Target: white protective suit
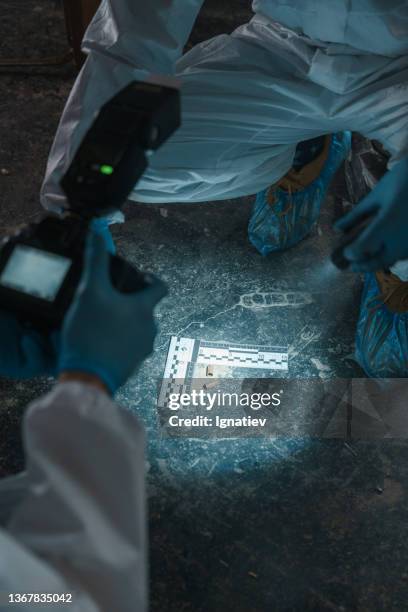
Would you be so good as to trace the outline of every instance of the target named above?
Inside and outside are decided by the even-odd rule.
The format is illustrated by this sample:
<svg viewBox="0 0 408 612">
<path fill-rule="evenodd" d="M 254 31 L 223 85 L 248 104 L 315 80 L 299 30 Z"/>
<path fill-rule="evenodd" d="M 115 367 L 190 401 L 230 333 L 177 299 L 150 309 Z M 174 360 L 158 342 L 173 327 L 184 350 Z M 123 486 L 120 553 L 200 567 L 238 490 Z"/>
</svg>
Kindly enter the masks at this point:
<svg viewBox="0 0 408 612">
<path fill-rule="evenodd" d="M 89 57 L 69 97 L 50 156 L 41 200 L 46 208 L 58 210 L 64 200 L 58 184 L 93 116 L 95 110 L 133 79 L 146 79 L 150 73 L 176 74 L 182 82 L 182 127 L 151 159 L 150 167 L 130 197 L 140 202 L 190 202 L 214 200 L 254 194 L 282 177 L 291 166 L 296 145 L 299 141 L 347 129 L 379 140 L 392 155 L 392 163 L 408 154 L 408 1 L 399 0 L 254 0 L 255 17 L 230 35 L 222 35 L 198 45 L 181 58 L 182 52 L 203 0 L 104 0 L 86 34 L 83 46 Z"/>
<path fill-rule="evenodd" d="M 58 385 L 52 392 L 30 406 L 24 420 L 24 441 L 27 471 L 20 476 L 0 481 L 0 510 L 12 513 L 5 530 L 0 529 L 0 611 L 18 610 L 25 611 L 66 610 L 70 612 L 143 612 L 147 610 L 146 520 L 144 474 L 144 433 L 136 418 L 113 403 L 102 391 L 83 383 L 67 382 Z M 8 594 L 35 593 L 72 594 L 72 604 L 8 604 Z"/>
</svg>

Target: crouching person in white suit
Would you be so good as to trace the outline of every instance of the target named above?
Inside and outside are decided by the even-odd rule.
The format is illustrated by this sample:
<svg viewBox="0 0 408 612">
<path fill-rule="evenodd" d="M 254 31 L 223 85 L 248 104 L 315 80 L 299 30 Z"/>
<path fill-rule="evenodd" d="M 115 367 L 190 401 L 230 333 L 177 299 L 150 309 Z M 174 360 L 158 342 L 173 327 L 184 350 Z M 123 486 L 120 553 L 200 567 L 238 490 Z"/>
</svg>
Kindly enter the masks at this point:
<svg viewBox="0 0 408 612">
<path fill-rule="evenodd" d="M 151 73 L 176 76 L 181 82 L 182 126 L 150 160 L 150 166 L 129 197 L 141 203 L 202 202 L 257 195 L 247 229 L 249 240 L 263 256 L 295 246 L 309 234 L 318 217 L 333 176 L 350 151 L 352 130 L 381 143 L 390 156 L 388 176 L 340 227 L 352 226 L 361 214 L 373 209 L 376 213 L 359 241 L 347 250 L 354 269 L 368 272 L 357 335 L 357 359 L 369 376 L 408 377 L 408 269 L 407 212 L 408 107 L 408 3 L 401 0 L 253 0 L 253 18 L 230 34 L 221 35 L 199 44 L 183 55 L 183 49 L 204 0 L 103 0 L 82 42 L 88 57 L 68 100 L 51 150 L 42 191 L 43 207 L 58 211 L 65 205 L 59 183 L 94 116 L 96 110 L 130 81 L 150 79 Z M 388 268 L 393 274 L 382 274 Z"/>
</svg>

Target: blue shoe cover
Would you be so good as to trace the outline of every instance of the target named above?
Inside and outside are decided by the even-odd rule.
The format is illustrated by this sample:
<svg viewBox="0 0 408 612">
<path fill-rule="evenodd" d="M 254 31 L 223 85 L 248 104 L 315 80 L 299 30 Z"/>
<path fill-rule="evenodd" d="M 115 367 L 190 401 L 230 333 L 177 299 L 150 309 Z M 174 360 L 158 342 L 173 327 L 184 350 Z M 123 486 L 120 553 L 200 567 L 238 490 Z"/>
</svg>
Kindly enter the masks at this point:
<svg viewBox="0 0 408 612">
<path fill-rule="evenodd" d="M 356 359 L 367 375 L 373 378 L 408 378 L 408 312 L 403 314 L 397 314 L 388 309 L 381 300 L 380 289 L 374 274 L 366 274 L 365 283 L 362 299 L 360 315 L 357 327 L 356 340 Z"/>
<path fill-rule="evenodd" d="M 332 136 L 327 158 L 319 176 L 304 189 L 291 193 L 278 187 L 274 195 L 276 200 L 272 205 L 268 201 L 268 189 L 257 194 L 248 229 L 249 240 L 262 255 L 266 255 L 292 247 L 306 237 L 319 217 L 321 206 L 325 199 L 332 179 L 351 149 L 351 132 L 340 132 Z"/>
</svg>

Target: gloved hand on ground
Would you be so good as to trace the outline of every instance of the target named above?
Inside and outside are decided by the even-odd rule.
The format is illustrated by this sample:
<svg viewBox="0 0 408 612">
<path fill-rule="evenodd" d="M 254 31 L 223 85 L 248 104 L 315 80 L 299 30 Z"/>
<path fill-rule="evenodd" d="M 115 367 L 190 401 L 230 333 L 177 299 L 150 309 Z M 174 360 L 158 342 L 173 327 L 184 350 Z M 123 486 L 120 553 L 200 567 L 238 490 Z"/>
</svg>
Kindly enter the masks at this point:
<svg viewBox="0 0 408 612">
<path fill-rule="evenodd" d="M 57 354 L 56 347 L 57 341 L 57 335 L 48 337 L 24 327 L 13 315 L 6 312 L 0 311 L 0 375 L 14 378 L 23 379 L 46 375 L 53 375 L 55 371 Z"/>
<path fill-rule="evenodd" d="M 382 178 L 370 194 L 361 201 L 353 210 L 338 221 L 335 227 L 343 231 L 349 231 L 365 217 L 370 214 L 374 215 L 372 220 L 358 237 L 345 250 L 344 255 L 351 263 L 351 269 L 356 272 L 363 272 L 376 271 L 389 268 L 397 262 L 408 258 L 408 157 L 406 157 Z"/>
<path fill-rule="evenodd" d="M 88 239 L 85 260 L 85 270 L 76 297 L 67 314 L 62 328 L 61 347 L 58 364 L 58 372 L 78 371 L 96 375 L 106 386 L 112 394 L 124 383 L 147 356 L 152 352 L 156 329 L 153 317 L 154 306 L 167 294 L 166 286 L 155 277 L 150 277 L 150 284 L 146 289 L 132 294 L 119 293 L 111 284 L 109 269 L 109 254 L 102 238 L 92 232 Z"/>
</svg>

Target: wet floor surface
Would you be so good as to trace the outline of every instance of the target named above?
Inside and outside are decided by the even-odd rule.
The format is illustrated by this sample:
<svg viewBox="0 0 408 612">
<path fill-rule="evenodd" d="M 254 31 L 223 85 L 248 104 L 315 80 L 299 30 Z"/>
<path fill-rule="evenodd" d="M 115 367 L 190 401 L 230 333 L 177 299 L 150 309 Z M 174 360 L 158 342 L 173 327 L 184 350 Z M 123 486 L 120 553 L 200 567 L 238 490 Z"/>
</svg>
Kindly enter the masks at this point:
<svg viewBox="0 0 408 612">
<path fill-rule="evenodd" d="M 147 459 L 150 521 L 152 610 L 208 612 L 325 611 L 406 611 L 408 576 L 406 569 L 408 557 L 406 507 L 408 444 L 402 439 L 321 439 L 305 437 L 211 439 L 164 437 L 156 404 L 157 387 L 163 374 L 170 337 L 175 335 L 206 340 L 287 347 L 289 358 L 289 376 L 322 380 L 364 376 L 354 359 L 354 335 L 362 286 L 361 279 L 353 275 L 325 274 L 327 260 L 335 239 L 330 225 L 342 212 L 343 180 L 340 176 L 323 209 L 321 218 L 312 235 L 294 249 L 265 259 L 255 252 L 247 237 L 247 224 L 254 198 L 196 205 L 126 205 L 126 223 L 112 230 L 119 252 L 136 265 L 163 278 L 169 286 L 169 296 L 158 309 L 159 332 L 154 354 L 118 394 L 118 401 L 140 417 L 146 426 L 149 444 Z M 0 164 L 8 173 L 1 175 L 0 229 L 36 216 L 39 210 L 37 196 L 47 154 L 62 106 L 72 82 L 72 69 L 51 72 L 0 74 L 5 105 L 0 110 L 1 147 Z M 46 380 L 15 383 L 0 379 L 0 475 L 18 471 L 24 465 L 19 431 L 25 404 L 48 389 L 52 383 Z M 223 10 L 211 3 L 197 24 L 193 37 L 194 42 L 231 28 L 233 18 L 239 24 L 249 12 L 242 1 L 233 17 L 228 2 Z M 45 36 L 38 38 L 37 49 L 45 44 Z"/>
</svg>

